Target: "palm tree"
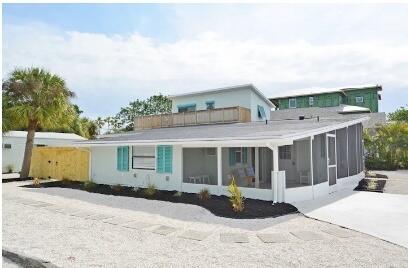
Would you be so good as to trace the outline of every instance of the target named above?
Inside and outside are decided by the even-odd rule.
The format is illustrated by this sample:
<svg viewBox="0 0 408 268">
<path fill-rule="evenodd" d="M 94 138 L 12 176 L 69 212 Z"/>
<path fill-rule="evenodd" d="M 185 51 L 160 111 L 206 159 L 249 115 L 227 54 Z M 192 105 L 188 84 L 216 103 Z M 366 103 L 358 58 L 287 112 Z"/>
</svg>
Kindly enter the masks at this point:
<svg viewBox="0 0 408 268">
<path fill-rule="evenodd" d="M 58 76 L 39 68 L 29 68 L 25 69 L 17 69 L 12 72 L 8 80 L 3 83 L 3 94 L 11 104 L 7 108 L 6 113 L 14 115 L 13 118 L 17 119 L 16 125 L 25 125 L 27 128 L 27 137 L 23 162 L 21 171 L 20 178 L 27 178 L 29 174 L 35 132 L 39 127 L 48 128 L 62 127 L 70 123 L 74 115 L 70 98 L 74 97 L 74 93 L 68 89 L 64 80 Z"/>
</svg>

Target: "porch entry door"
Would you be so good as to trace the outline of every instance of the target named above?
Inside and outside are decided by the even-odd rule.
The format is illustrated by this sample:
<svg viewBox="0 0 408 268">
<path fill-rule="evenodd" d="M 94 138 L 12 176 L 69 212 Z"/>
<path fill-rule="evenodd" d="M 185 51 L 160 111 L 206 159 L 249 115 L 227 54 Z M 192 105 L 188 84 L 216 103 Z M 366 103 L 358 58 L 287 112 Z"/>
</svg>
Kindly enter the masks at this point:
<svg viewBox="0 0 408 268">
<path fill-rule="evenodd" d="M 337 169 L 336 148 L 336 136 L 333 134 L 327 134 L 327 156 L 328 169 L 327 167 L 329 181 L 329 185 L 331 189 L 331 192 L 335 190 L 335 186 L 337 182 Z"/>
</svg>

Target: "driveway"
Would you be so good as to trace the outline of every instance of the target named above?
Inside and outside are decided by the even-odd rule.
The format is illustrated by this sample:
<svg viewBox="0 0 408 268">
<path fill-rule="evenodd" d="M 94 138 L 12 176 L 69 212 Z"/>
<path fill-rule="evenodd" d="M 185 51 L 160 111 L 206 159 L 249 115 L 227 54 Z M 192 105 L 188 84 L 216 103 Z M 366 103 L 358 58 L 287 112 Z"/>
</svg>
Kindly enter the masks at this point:
<svg viewBox="0 0 408 268">
<path fill-rule="evenodd" d="M 386 193 L 400 194 L 404 194 L 408 195 L 408 170 L 385 171 L 384 171 L 381 170 L 377 171 L 373 171 L 374 173 L 381 174 L 388 176 L 388 179 L 385 186 L 384 191 Z"/>
<path fill-rule="evenodd" d="M 301 202 L 294 204 L 303 214 L 309 217 L 338 225 L 371 235 L 408 248 L 408 195 L 380 193 L 360 192 L 345 190 L 329 195 L 329 196 L 306 202 Z"/>
</svg>

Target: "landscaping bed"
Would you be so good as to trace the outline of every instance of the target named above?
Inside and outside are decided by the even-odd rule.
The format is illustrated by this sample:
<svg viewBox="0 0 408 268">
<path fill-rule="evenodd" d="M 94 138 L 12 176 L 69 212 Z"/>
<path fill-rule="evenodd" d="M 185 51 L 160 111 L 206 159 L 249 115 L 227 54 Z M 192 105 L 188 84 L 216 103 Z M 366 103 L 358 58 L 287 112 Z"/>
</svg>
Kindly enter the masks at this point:
<svg viewBox="0 0 408 268">
<path fill-rule="evenodd" d="M 274 203 L 270 201 L 266 201 L 251 199 L 244 199 L 244 210 L 240 212 L 233 212 L 229 198 L 225 196 L 217 196 L 211 195 L 208 200 L 200 200 L 198 194 L 181 193 L 174 191 L 166 191 L 156 190 L 154 195 L 147 197 L 145 189 L 141 188 L 139 189 L 131 187 L 119 186 L 113 186 L 98 184 L 70 181 L 54 181 L 39 184 L 38 186 L 33 184 L 21 186 L 21 187 L 34 188 L 47 188 L 54 187 L 76 189 L 100 194 L 131 197 L 165 201 L 175 203 L 180 203 L 196 205 L 200 206 L 208 210 L 215 215 L 221 217 L 243 219 L 265 218 L 281 216 L 298 212 L 297 208 L 290 204 L 284 203 Z"/>
<path fill-rule="evenodd" d="M 358 191 L 362 191 L 377 192 L 383 193 L 384 188 L 386 183 L 386 180 L 373 179 L 369 179 L 365 178 L 367 179 L 362 179 L 359 183 L 359 184 L 354 190 Z"/>
</svg>

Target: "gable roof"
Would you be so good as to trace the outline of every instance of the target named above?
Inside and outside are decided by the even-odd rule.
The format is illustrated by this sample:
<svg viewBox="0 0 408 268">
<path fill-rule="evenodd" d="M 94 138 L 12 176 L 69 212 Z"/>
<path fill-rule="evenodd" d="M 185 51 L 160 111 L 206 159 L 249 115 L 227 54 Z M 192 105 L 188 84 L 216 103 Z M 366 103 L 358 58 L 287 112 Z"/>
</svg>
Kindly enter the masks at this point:
<svg viewBox="0 0 408 268">
<path fill-rule="evenodd" d="M 130 132 L 99 137 L 98 139 L 81 142 L 75 142 L 74 146 L 97 146 L 125 144 L 187 144 L 197 142 L 218 142 L 245 141 L 253 141 L 272 140 L 279 141 L 287 139 L 296 139 L 327 132 L 365 121 L 367 117 L 359 115 L 351 116 L 347 116 L 338 115 L 337 117 L 323 118 L 318 119 L 316 118 L 301 120 L 282 120 L 263 122 L 257 122 L 226 124 L 206 125 L 183 127 L 164 128 L 139 130 Z"/>
<path fill-rule="evenodd" d="M 85 140 L 87 139 L 83 137 L 73 133 L 67 133 L 47 132 L 36 132 L 35 135 L 35 139 L 51 139 L 72 140 Z M 4 133 L 3 136 L 7 137 L 11 137 L 26 138 L 27 136 L 27 131 L 11 131 Z"/>
<path fill-rule="evenodd" d="M 292 97 L 303 96 L 312 95 L 316 95 L 328 93 L 339 93 L 345 95 L 347 91 L 376 88 L 380 91 L 382 90 L 382 86 L 380 85 L 368 84 L 366 85 L 362 85 L 346 86 L 342 87 L 326 88 L 306 88 L 293 90 L 289 91 L 285 91 L 285 93 L 279 94 L 273 95 L 275 96 L 270 97 L 270 99 L 278 99 Z"/>
<path fill-rule="evenodd" d="M 251 90 L 267 103 L 270 107 L 275 107 L 275 105 L 258 89 L 252 84 L 242 84 L 244 85 L 239 85 L 227 87 L 218 88 L 192 92 L 185 93 L 174 95 L 170 95 L 168 98 L 173 99 L 181 97 L 193 96 L 202 95 L 210 93 L 215 93 L 231 91 L 246 89 L 250 89 Z"/>
</svg>

